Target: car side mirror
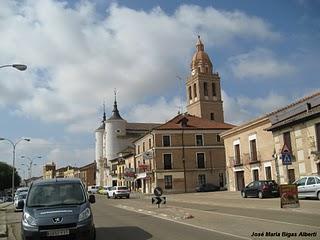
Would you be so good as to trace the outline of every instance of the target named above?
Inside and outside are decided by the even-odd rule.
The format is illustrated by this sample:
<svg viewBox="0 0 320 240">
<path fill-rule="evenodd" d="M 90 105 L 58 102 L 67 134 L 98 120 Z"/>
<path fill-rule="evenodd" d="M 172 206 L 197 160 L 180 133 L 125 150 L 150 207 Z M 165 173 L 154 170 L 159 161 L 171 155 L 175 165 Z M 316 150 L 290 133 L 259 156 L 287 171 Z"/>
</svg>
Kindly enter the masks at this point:
<svg viewBox="0 0 320 240">
<path fill-rule="evenodd" d="M 18 203 L 18 207 L 19 209 L 23 209 L 24 207 L 24 200 L 19 200 Z"/>
<path fill-rule="evenodd" d="M 89 202 L 93 204 L 94 203 L 96 202 L 95 197 L 95 195 L 89 195 Z"/>
</svg>

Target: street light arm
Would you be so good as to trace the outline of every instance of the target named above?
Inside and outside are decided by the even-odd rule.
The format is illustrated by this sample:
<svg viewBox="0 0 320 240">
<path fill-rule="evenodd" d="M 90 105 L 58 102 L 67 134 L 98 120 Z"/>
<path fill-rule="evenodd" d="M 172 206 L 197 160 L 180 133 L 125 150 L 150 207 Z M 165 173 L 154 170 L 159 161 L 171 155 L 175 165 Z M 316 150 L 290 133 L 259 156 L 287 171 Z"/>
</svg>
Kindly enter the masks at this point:
<svg viewBox="0 0 320 240">
<path fill-rule="evenodd" d="M 0 68 L 8 67 L 12 67 L 17 69 L 18 70 L 23 71 L 27 69 L 27 65 L 21 64 L 6 64 L 8 65 L 4 65 L 0 66 Z"/>
</svg>

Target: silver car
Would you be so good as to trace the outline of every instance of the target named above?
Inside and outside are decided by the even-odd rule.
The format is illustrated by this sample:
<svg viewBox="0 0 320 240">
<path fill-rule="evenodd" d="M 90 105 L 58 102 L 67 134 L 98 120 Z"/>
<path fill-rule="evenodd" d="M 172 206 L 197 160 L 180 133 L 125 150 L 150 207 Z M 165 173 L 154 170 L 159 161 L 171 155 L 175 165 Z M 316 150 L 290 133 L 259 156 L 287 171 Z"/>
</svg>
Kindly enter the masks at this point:
<svg viewBox="0 0 320 240">
<path fill-rule="evenodd" d="M 318 176 L 306 176 L 294 182 L 298 187 L 298 197 L 301 198 L 308 198 L 306 197 L 318 198 L 320 201 L 320 177 Z"/>
<path fill-rule="evenodd" d="M 93 195 L 88 196 L 80 179 L 62 178 L 64 179 L 58 179 L 44 180 L 33 182 L 27 195 L 26 201 L 19 201 L 18 204 L 19 208 L 23 208 L 23 215 L 21 223 L 22 240 L 53 239 L 76 239 L 95 240 L 95 230 L 90 203 L 95 203 L 95 196 Z"/>
</svg>

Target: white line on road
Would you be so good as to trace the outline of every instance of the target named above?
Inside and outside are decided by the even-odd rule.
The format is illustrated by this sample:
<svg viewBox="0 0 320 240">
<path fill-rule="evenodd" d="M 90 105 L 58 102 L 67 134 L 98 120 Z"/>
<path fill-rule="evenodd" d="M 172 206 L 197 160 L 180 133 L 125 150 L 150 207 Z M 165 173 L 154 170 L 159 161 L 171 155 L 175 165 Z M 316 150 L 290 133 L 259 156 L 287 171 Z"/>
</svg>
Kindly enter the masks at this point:
<svg viewBox="0 0 320 240">
<path fill-rule="evenodd" d="M 217 233 L 241 239 L 250 240 L 252 239 L 250 238 L 241 236 L 221 231 L 208 228 L 191 224 L 189 223 L 183 222 L 166 217 L 160 216 L 163 214 L 157 215 L 149 214 L 148 212 L 138 211 L 131 207 L 124 205 L 115 205 L 115 207 L 121 208 L 126 210 L 133 211 L 139 213 L 140 213 L 154 217 L 155 217 L 166 220 L 181 224 L 196 228 L 200 229 Z M 141 210 L 140 208 L 139 210 Z"/>
<path fill-rule="evenodd" d="M 274 223 L 286 224 L 291 225 L 299 226 L 312 228 L 316 228 L 320 229 L 320 227 L 319 226 L 307 225 L 295 223 L 284 222 L 282 221 L 272 220 L 261 218 L 246 216 L 232 214 L 224 213 L 213 212 L 204 210 L 196 209 L 196 211 L 201 211 L 206 213 L 219 215 L 235 217 L 243 218 L 247 219 L 263 221 Z M 195 210 L 195 209 L 180 207 L 179 208 L 186 210 Z"/>
</svg>

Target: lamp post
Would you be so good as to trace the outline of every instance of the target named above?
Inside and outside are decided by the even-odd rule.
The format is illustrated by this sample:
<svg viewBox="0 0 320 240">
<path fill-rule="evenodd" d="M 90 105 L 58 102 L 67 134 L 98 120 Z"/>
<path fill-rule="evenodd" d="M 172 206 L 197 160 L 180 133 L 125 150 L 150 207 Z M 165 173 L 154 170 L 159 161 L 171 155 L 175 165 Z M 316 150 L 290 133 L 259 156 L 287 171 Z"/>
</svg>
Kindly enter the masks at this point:
<svg viewBox="0 0 320 240">
<path fill-rule="evenodd" d="M 15 189 L 14 182 L 15 165 L 15 154 L 16 156 L 15 150 L 18 143 L 22 141 L 28 141 L 29 143 L 30 139 L 28 138 L 20 138 L 18 141 L 14 142 L 9 139 L 5 138 L 0 138 L 0 141 L 8 141 L 13 147 L 13 158 L 12 175 L 12 200 L 14 197 L 14 187 Z"/>
<path fill-rule="evenodd" d="M 15 68 L 20 71 L 25 71 L 27 68 L 27 66 L 23 64 L 7 64 L 9 65 L 4 65 L 0 66 L 0 68 L 8 67 L 12 67 Z"/>
<path fill-rule="evenodd" d="M 28 172 L 29 170 L 29 179 L 31 179 L 32 175 L 32 166 L 36 166 L 38 164 L 33 164 L 33 160 L 37 159 L 35 158 L 41 159 L 42 157 L 43 156 L 39 156 L 32 158 L 31 158 L 27 156 L 21 156 L 21 158 L 27 158 L 29 161 Z M 23 163 L 22 165 L 24 165 Z"/>
</svg>

